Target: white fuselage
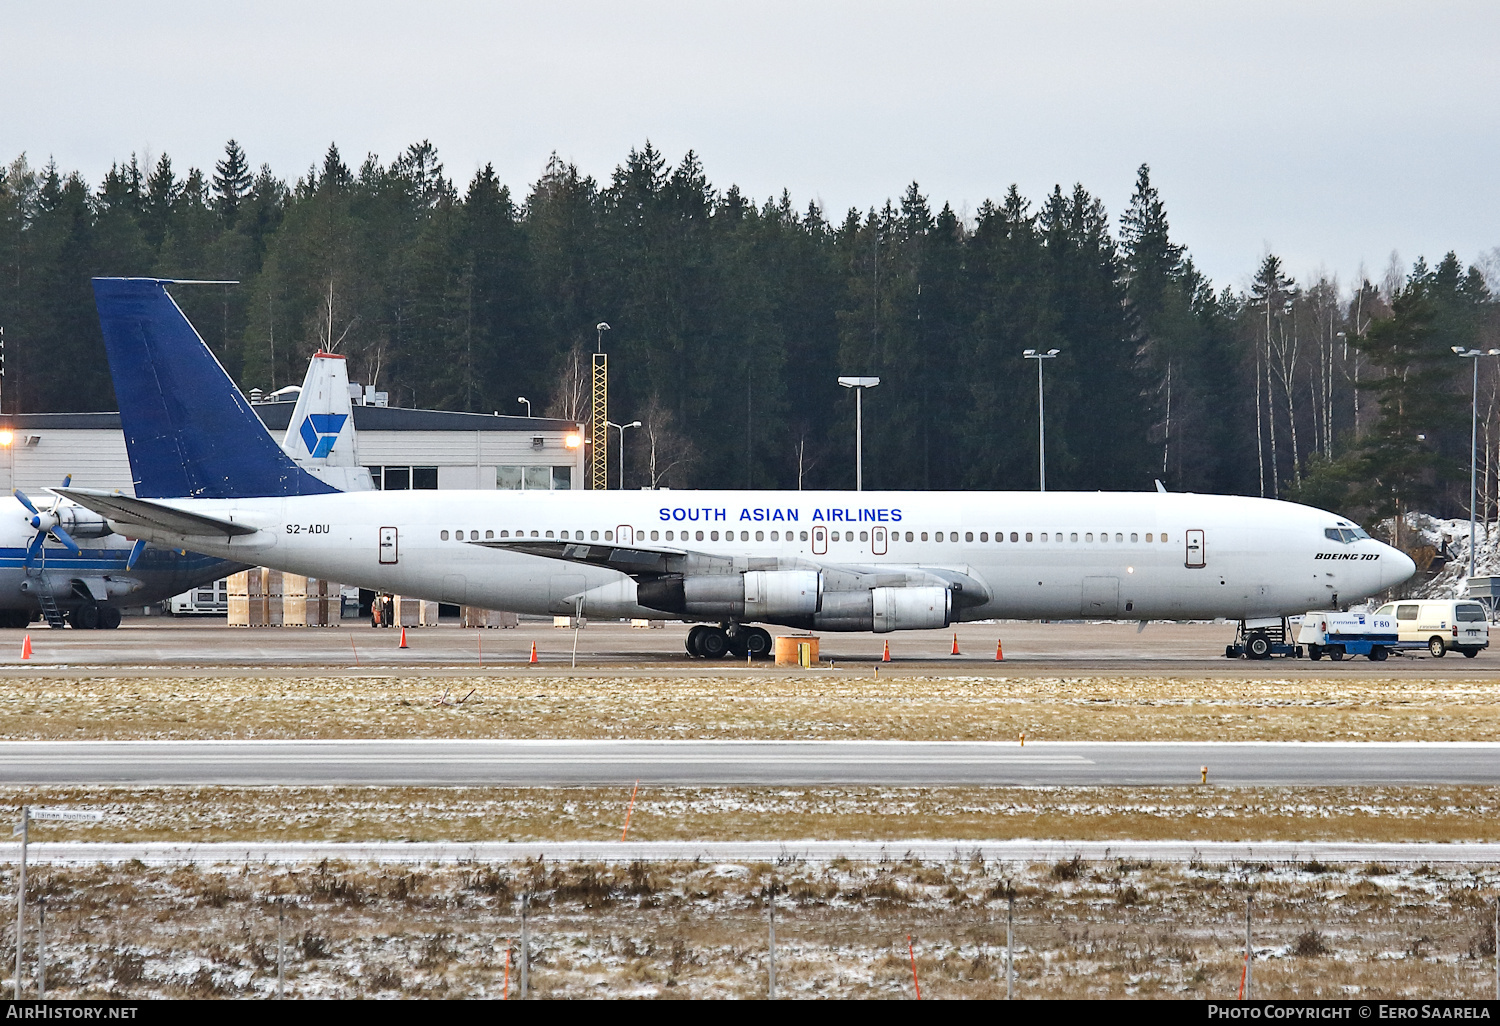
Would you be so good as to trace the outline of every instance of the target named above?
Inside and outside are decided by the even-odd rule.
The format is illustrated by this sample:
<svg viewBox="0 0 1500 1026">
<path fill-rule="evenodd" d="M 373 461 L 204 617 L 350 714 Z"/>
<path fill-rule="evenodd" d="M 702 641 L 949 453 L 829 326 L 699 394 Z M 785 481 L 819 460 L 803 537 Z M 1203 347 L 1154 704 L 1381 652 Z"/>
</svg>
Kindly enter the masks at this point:
<svg viewBox="0 0 1500 1026">
<path fill-rule="evenodd" d="M 214 555 L 401 595 L 529 613 L 575 613 L 611 617 L 663 617 L 663 613 L 636 603 L 636 580 L 615 569 L 474 545 L 472 541 L 538 540 L 613 541 L 655 551 L 704 553 L 731 559 L 736 570 L 803 568 L 881 573 L 916 569 L 958 572 L 984 584 L 984 601 L 954 610 L 954 619 L 1019 618 L 1241 618 L 1277 615 L 1357 601 L 1402 581 L 1414 570 L 1410 558 L 1376 540 L 1330 541 L 1324 530 L 1348 522 L 1310 507 L 1264 499 L 1168 493 L 644 491 L 408 491 L 248 499 L 165 499 L 165 505 L 260 528 L 253 534 L 226 539 L 132 530 L 132 534 Z"/>
</svg>

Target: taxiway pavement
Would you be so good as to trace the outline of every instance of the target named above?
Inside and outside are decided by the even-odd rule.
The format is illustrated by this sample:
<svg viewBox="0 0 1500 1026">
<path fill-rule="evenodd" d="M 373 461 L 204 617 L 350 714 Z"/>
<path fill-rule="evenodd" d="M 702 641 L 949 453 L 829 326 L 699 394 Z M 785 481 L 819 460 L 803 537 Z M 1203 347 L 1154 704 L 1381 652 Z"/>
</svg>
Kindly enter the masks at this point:
<svg viewBox="0 0 1500 1026">
<path fill-rule="evenodd" d="M 1243 786 L 1500 784 L 1500 743 L 1437 742 L 1187 743 L 1127 742 L 1077 743 L 822 741 L 410 740 L 258 741 L 13 741 L 0 744 L 0 783 L 11 785 L 110 785 L 595 786 L 637 781 L 646 786 L 1047 786 L 1200 784 L 1206 767 L 1209 785 Z"/>
</svg>

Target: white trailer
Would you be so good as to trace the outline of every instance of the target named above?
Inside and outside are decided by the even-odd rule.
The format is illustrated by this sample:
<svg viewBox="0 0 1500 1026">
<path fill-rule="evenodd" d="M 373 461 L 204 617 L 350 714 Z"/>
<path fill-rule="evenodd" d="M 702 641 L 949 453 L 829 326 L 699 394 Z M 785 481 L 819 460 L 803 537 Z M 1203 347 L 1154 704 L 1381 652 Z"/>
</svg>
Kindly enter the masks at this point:
<svg viewBox="0 0 1500 1026">
<path fill-rule="evenodd" d="M 1310 659 L 1319 661 L 1325 654 L 1335 661 L 1347 655 L 1364 655 L 1374 661 L 1383 661 L 1399 644 L 1399 634 L 1396 619 L 1387 615 L 1331 611 L 1312 611 L 1302 616 L 1298 636 L 1299 645 L 1304 646 Z"/>
</svg>

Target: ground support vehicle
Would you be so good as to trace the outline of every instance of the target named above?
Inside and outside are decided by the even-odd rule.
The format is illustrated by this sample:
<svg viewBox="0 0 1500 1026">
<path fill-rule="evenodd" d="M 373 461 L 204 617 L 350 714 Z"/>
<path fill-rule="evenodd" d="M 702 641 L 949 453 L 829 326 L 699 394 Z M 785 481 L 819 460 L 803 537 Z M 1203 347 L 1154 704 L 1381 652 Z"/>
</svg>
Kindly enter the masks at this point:
<svg viewBox="0 0 1500 1026">
<path fill-rule="evenodd" d="M 1238 626 L 1235 641 L 1226 647 L 1225 654 L 1226 658 L 1266 659 L 1275 656 L 1302 658 L 1303 648 L 1292 640 L 1292 623 L 1285 617 L 1241 620 Z"/>
<path fill-rule="evenodd" d="M 1441 658 L 1449 651 L 1455 651 L 1468 658 L 1473 658 L 1490 644 L 1487 615 L 1482 602 L 1470 600 L 1413 600 L 1386 603 L 1375 614 L 1396 620 L 1401 649 L 1426 649 L 1433 658 Z"/>
<path fill-rule="evenodd" d="M 1363 655 L 1374 661 L 1382 661 L 1401 646 L 1396 620 L 1388 615 L 1325 611 L 1311 611 L 1301 618 L 1298 640 L 1306 649 L 1308 657 L 1315 661 L 1326 655 L 1335 662 L 1345 656 Z"/>
</svg>

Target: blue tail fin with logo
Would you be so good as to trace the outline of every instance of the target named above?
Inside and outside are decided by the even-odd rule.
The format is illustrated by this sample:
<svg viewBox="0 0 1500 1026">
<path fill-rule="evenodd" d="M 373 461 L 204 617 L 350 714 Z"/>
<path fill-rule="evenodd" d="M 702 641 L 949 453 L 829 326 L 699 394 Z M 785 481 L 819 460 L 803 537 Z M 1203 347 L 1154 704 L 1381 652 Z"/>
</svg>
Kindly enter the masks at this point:
<svg viewBox="0 0 1500 1026">
<path fill-rule="evenodd" d="M 172 282 L 154 279 L 95 278 L 93 284 L 137 496 L 144 498 L 234 498 L 320 494 L 338 491 L 301 469 L 280 447 L 164 287 Z"/>
</svg>

